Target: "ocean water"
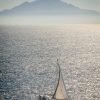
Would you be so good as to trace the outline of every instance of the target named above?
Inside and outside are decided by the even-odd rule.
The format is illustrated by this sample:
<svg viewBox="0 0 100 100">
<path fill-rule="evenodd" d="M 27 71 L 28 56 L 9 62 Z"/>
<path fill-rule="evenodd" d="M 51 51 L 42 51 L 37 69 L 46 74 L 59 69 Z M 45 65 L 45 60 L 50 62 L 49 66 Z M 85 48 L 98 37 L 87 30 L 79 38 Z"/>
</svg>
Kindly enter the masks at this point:
<svg viewBox="0 0 100 100">
<path fill-rule="evenodd" d="M 53 94 L 54 92 L 57 81 L 58 73 L 56 61 L 58 58 L 61 67 L 67 92 L 68 95 L 71 100 L 100 100 L 100 25 L 98 24 L 67 24 L 69 25 L 39 26 L 0 26 L 0 100 L 35 100 L 35 97 L 39 94 Z"/>
</svg>

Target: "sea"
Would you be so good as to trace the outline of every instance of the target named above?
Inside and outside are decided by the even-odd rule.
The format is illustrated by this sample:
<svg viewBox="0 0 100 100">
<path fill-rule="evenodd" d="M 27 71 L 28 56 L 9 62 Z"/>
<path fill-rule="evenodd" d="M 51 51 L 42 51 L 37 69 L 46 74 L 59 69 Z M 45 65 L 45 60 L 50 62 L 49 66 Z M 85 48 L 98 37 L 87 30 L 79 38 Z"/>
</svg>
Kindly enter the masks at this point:
<svg viewBox="0 0 100 100">
<path fill-rule="evenodd" d="M 57 58 L 59 60 L 59 64 L 60 64 L 63 77 L 66 88 L 67 94 L 69 96 L 69 100 L 100 100 L 100 24 L 67 24 L 65 25 L 44 25 L 30 26 L 21 26 L 23 25 L 17 26 L 0 26 L 0 100 L 36 100 L 37 96 L 40 95 L 46 95 L 50 97 L 53 95 L 55 90 L 58 78 Z"/>
</svg>

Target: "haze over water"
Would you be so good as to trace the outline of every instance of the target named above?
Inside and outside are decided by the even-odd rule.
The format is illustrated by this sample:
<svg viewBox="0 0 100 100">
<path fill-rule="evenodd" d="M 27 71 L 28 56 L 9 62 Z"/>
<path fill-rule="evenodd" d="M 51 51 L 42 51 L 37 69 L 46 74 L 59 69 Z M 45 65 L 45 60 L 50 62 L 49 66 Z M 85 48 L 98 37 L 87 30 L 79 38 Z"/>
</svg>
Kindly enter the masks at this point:
<svg viewBox="0 0 100 100">
<path fill-rule="evenodd" d="M 72 100 L 100 100 L 100 25 L 94 24 L 67 24 L 69 25 L 39 26 L 0 26 L 0 100 L 15 100 L 13 99 L 22 100 L 35 100 L 34 97 L 34 93 L 38 93 L 42 94 L 49 93 L 53 94 L 55 88 L 57 77 L 56 59 L 59 58 L 59 60 L 61 67 L 64 79 L 66 85 L 66 89 L 69 96 Z"/>
<path fill-rule="evenodd" d="M 7 26 L 12 25 L 35 25 L 33 26 L 39 25 L 37 26 L 42 25 L 57 25 L 62 24 L 60 25 L 67 24 L 100 24 L 100 17 L 98 16 L 15 16 L 17 17 L 5 16 L 7 17 L 2 16 L 1 18 L 0 16 L 0 25 L 9 25 Z"/>
</svg>

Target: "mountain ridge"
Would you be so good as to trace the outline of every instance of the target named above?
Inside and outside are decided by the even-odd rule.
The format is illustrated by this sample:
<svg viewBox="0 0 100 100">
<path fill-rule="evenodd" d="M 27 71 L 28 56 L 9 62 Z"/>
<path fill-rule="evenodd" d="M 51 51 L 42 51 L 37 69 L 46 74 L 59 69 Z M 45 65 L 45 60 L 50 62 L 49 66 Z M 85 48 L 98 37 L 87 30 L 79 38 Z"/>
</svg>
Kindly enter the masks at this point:
<svg viewBox="0 0 100 100">
<path fill-rule="evenodd" d="M 1 12 L 0 11 L 0 15 L 4 15 L 4 16 L 8 15 L 17 16 L 38 16 L 43 15 L 41 16 L 46 15 L 100 15 L 100 13 L 96 11 L 92 10 L 80 9 L 80 8 L 75 6 L 71 4 L 66 3 L 60 0 L 36 0 L 32 2 L 25 2 L 17 6 L 12 8 L 12 9 L 5 10 Z"/>
</svg>

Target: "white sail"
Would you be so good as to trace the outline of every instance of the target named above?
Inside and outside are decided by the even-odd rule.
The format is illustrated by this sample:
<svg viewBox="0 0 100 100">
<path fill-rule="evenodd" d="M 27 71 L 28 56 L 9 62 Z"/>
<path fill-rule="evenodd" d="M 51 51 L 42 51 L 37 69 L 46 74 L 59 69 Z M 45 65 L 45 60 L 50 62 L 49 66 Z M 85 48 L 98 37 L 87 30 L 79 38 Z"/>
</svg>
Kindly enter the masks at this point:
<svg viewBox="0 0 100 100">
<path fill-rule="evenodd" d="M 68 100 L 68 96 L 67 95 L 65 86 L 62 75 L 60 68 L 60 66 L 58 62 L 59 72 L 59 77 L 57 86 L 53 97 L 55 100 Z"/>
</svg>

